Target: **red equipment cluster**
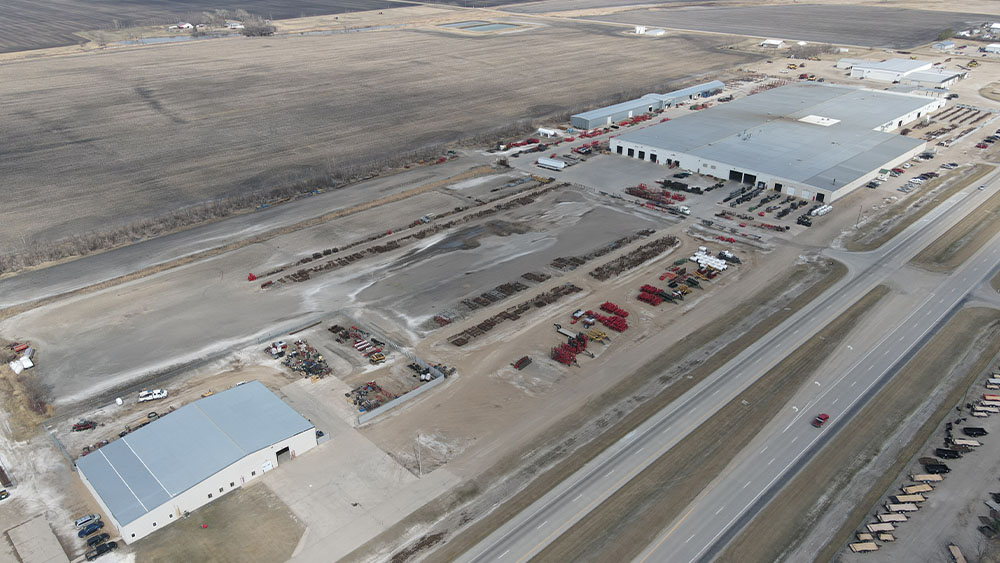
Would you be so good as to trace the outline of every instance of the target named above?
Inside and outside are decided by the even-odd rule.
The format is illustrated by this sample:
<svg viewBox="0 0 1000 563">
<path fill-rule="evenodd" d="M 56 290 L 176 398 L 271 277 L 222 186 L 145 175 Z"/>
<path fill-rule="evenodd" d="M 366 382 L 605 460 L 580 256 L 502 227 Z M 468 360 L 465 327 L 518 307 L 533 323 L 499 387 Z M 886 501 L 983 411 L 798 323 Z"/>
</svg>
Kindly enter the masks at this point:
<svg viewBox="0 0 1000 563">
<path fill-rule="evenodd" d="M 600 309 L 604 311 L 623 318 L 628 318 L 629 313 L 615 304 L 609 301 L 608 301 L 600 305 Z"/>
</svg>

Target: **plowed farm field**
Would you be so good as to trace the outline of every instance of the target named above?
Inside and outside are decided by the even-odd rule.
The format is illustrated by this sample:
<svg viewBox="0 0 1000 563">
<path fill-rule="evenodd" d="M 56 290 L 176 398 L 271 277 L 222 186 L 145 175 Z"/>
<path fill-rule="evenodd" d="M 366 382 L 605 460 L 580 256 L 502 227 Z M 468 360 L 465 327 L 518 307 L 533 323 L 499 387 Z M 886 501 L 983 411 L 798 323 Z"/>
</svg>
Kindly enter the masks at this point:
<svg viewBox="0 0 1000 563">
<path fill-rule="evenodd" d="M 712 36 L 676 36 L 656 41 L 637 40 L 593 24 L 570 23 L 477 38 L 443 31 L 413 29 L 317 36 L 218 39 L 174 45 L 127 48 L 69 56 L 20 60 L 0 67 L 0 175 L 4 180 L 4 204 L 0 209 L 0 253 L 15 251 L 27 242 L 51 240 L 126 224 L 193 204 L 310 179 L 337 169 L 388 158 L 439 143 L 477 136 L 521 120 L 588 109 L 627 90 L 638 95 L 700 81 L 744 62 L 748 56 L 719 48 L 725 41 Z"/>
</svg>

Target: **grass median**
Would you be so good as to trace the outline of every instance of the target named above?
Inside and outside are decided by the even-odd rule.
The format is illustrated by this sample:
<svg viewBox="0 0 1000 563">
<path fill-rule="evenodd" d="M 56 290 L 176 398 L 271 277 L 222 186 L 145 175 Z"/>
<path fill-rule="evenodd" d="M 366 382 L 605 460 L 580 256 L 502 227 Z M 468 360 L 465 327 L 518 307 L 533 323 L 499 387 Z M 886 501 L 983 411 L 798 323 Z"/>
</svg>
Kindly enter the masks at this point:
<svg viewBox="0 0 1000 563">
<path fill-rule="evenodd" d="M 951 389 L 908 443 L 902 449 L 888 471 L 872 483 L 832 538 L 815 557 L 815 561 L 831 561 L 866 518 L 874 505 L 925 443 L 933 431 L 964 397 L 977 376 L 1000 350 L 1000 310 L 977 308 L 963 310 L 956 314 L 876 395 L 772 500 L 728 546 L 719 558 L 719 562 L 777 561 L 787 554 L 814 526 L 847 483 L 879 454 L 898 426 L 924 403 L 928 393 L 914 393 L 913 389 L 932 390 L 957 366 L 964 363 L 957 360 L 969 352 L 978 354 L 970 370 L 952 377 Z"/>
<path fill-rule="evenodd" d="M 537 555 L 534 561 L 603 561 L 615 559 L 630 560 L 636 557 L 662 533 L 663 527 L 678 518 L 689 505 L 727 466 L 732 460 L 787 403 L 803 385 L 810 383 L 813 374 L 826 356 L 838 348 L 843 340 L 889 291 L 886 286 L 878 286 L 869 292 L 713 415 Z M 758 560 L 746 557 L 743 561 Z"/>
<path fill-rule="evenodd" d="M 828 289 L 847 274 L 846 266 L 831 260 L 826 266 L 827 271 L 813 282 L 817 265 L 801 264 L 791 269 L 776 283 L 744 300 L 725 317 L 725 322 L 710 323 L 688 335 L 580 410 L 557 423 L 546 435 L 559 437 L 587 424 L 599 412 L 633 394 L 650 379 L 661 377 L 668 367 L 681 365 L 687 357 L 731 333 L 763 309 L 774 308 L 772 313 L 738 333 L 717 352 L 689 362 L 673 384 L 657 395 L 643 402 L 591 441 L 566 455 L 567 443 L 534 442 L 509 455 L 490 472 L 429 503 L 350 555 L 347 560 L 365 560 L 382 545 L 391 545 L 415 528 L 440 521 L 444 515 L 480 495 L 496 482 L 523 478 L 517 468 L 524 464 L 525 453 L 548 448 L 552 450 L 551 457 L 539 460 L 537 473 L 524 477 L 530 484 L 495 508 L 487 507 L 487 514 L 463 528 L 474 516 L 463 513 L 456 529 L 432 532 L 399 551 L 392 561 L 402 561 L 442 541 L 447 541 L 424 559 L 431 562 L 453 561 L 641 423 L 685 392 Z M 803 283 L 809 285 L 793 298 L 782 303 L 781 298 Z"/>
<path fill-rule="evenodd" d="M 926 270 L 937 272 L 950 272 L 963 263 L 985 244 L 1000 232 L 1000 192 L 992 196 L 924 249 L 911 260 L 911 264 Z"/>
<path fill-rule="evenodd" d="M 960 172 L 955 176 L 946 176 L 931 180 L 926 187 L 933 189 L 953 180 L 951 184 L 932 196 L 924 196 L 915 203 L 905 206 L 894 206 L 884 213 L 871 219 L 868 223 L 857 230 L 854 235 L 845 241 L 846 249 L 853 252 L 869 251 L 878 248 L 924 216 L 940 204 L 970 185 L 975 183 L 994 170 L 995 166 L 984 164 L 977 164 Z M 909 213 L 910 207 L 916 207 Z"/>
</svg>

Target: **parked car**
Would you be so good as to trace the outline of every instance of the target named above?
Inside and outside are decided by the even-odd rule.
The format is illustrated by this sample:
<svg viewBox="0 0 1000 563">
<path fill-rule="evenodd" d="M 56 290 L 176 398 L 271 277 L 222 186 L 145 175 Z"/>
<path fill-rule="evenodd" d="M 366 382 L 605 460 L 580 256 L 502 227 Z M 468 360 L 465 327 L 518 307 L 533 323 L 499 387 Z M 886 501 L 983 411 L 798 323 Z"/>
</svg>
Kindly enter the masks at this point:
<svg viewBox="0 0 1000 563">
<path fill-rule="evenodd" d="M 86 553 L 85 557 L 87 561 L 92 561 L 103 555 L 117 549 L 117 543 L 113 541 L 101 544 L 100 544 L 93 550 Z"/>
<path fill-rule="evenodd" d="M 913 166 L 913 164 L 909 162 L 907 162 L 902 164 L 902 168 L 907 169 Z"/>
<path fill-rule="evenodd" d="M 984 149 L 988 148 L 988 146 L 986 143 L 980 142 L 975 147 L 975 148 Z"/>
<path fill-rule="evenodd" d="M 819 428 L 829 419 L 829 415 L 825 413 L 821 413 L 816 416 L 812 422 L 812 426 Z"/>
<path fill-rule="evenodd" d="M 149 390 L 143 391 L 138 394 L 138 402 L 143 402 L 161 399 L 168 397 L 168 392 L 163 389 L 155 389 L 153 390 Z"/>
<path fill-rule="evenodd" d="M 940 463 L 925 464 L 924 467 L 925 471 L 929 474 L 944 474 L 950 472 L 950 468 L 946 464 Z"/>
<path fill-rule="evenodd" d="M 99 515 L 95 514 L 88 514 L 75 520 L 75 526 L 78 528 L 85 526 L 90 523 L 99 520 Z"/>
<path fill-rule="evenodd" d="M 97 424 L 93 421 L 87 420 L 81 420 L 73 424 L 72 431 L 81 431 L 96 428 Z"/>
<path fill-rule="evenodd" d="M 0 491 L 0 500 L 4 500 L 10 497 L 10 493 L 5 489 L 1 490 Z"/>
<path fill-rule="evenodd" d="M 94 533 L 103 528 L 104 524 L 101 520 L 97 520 L 87 525 L 78 531 L 78 538 L 84 538 Z"/>
<path fill-rule="evenodd" d="M 977 189 L 981 191 L 986 189 L 986 186 L 984 185 L 980 185 Z"/>
<path fill-rule="evenodd" d="M 87 539 L 87 546 L 92 547 L 105 542 L 110 539 L 110 535 L 107 533 L 100 533 L 102 534 L 94 535 Z"/>
</svg>

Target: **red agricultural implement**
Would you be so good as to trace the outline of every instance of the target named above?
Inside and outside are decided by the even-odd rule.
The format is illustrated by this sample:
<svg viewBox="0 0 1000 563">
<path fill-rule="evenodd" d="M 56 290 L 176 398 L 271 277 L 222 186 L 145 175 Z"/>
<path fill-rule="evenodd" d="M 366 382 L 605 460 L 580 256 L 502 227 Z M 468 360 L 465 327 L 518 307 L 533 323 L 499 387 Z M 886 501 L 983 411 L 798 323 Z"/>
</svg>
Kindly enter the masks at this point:
<svg viewBox="0 0 1000 563">
<path fill-rule="evenodd" d="M 638 300 L 648 303 L 653 306 L 657 306 L 661 304 L 663 300 L 657 295 L 645 292 L 640 292 L 638 296 Z"/>
<path fill-rule="evenodd" d="M 623 318 L 628 317 L 629 313 L 612 302 L 609 301 L 601 304 L 600 309 L 604 311 Z"/>
</svg>

